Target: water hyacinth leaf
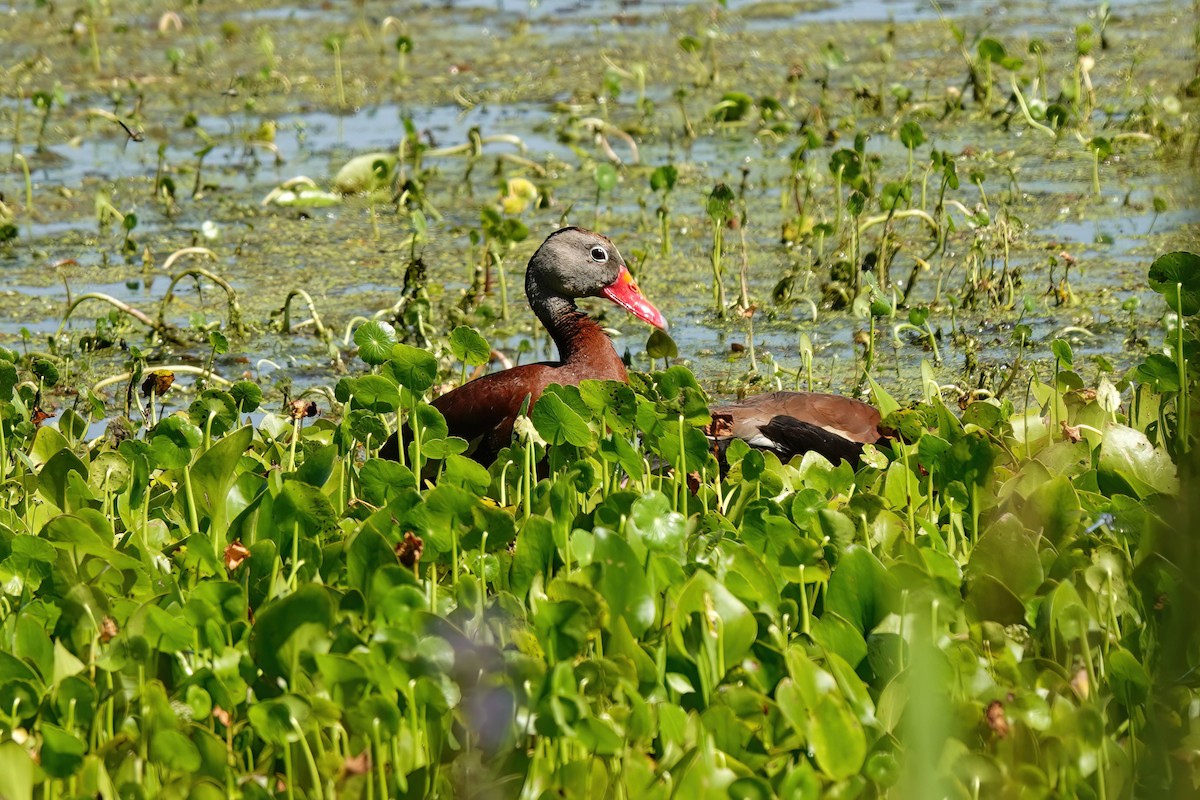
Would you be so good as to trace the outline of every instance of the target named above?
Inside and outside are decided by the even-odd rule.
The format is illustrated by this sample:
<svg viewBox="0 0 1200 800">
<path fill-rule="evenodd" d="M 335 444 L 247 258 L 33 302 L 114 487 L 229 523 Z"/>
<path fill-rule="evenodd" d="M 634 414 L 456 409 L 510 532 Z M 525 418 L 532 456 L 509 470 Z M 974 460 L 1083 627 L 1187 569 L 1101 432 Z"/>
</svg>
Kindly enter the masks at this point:
<svg viewBox="0 0 1200 800">
<path fill-rule="evenodd" d="M 1136 378 L 1156 393 L 1171 393 L 1178 392 L 1181 387 L 1178 367 L 1172 359 L 1162 353 L 1154 353 L 1147 356 L 1144 360 L 1136 369 Z"/>
<path fill-rule="evenodd" d="M 709 115 L 718 122 L 732 122 L 742 120 L 753 106 L 753 100 L 749 95 L 739 92 L 727 92 L 722 97 L 720 101 L 710 109 Z"/>
<path fill-rule="evenodd" d="M 650 586 L 639 561 L 628 543 L 614 532 L 598 527 L 594 533 L 595 543 L 593 562 L 602 566 L 601 578 L 595 585 L 608 604 L 610 612 L 623 618 L 634 636 L 640 637 L 653 623 L 655 615 L 655 605 Z"/>
<path fill-rule="evenodd" d="M 438 370 L 436 358 L 425 350 L 398 342 L 392 348 L 388 363 L 391 372 L 400 385 L 417 395 L 421 395 L 433 385 Z"/>
<path fill-rule="evenodd" d="M 225 436 L 201 455 L 190 470 L 192 483 L 198 505 L 210 518 L 210 536 L 223 537 L 228 525 L 229 506 L 227 501 L 231 489 L 238 476 L 237 465 L 253 439 L 253 427 L 245 426 Z"/>
<path fill-rule="evenodd" d="M 1059 474 L 1040 484 L 1030 493 L 1021 509 L 1021 516 L 1028 528 L 1040 532 L 1048 541 L 1056 546 L 1073 538 L 1081 523 L 1083 512 L 1079 497 L 1069 478 Z"/>
<path fill-rule="evenodd" d="M 333 530 L 336 526 L 337 518 L 328 499 L 320 490 L 313 486 L 298 480 L 285 480 L 281 491 L 275 501 L 274 510 L 275 520 L 281 541 L 290 541 L 295 526 L 300 535 L 311 538 L 319 537 Z"/>
<path fill-rule="evenodd" d="M 113 531 L 111 523 L 102 513 L 93 509 L 81 509 L 73 514 L 56 516 L 46 523 L 41 535 L 58 548 L 71 551 L 77 558 L 86 555 L 94 556 L 121 570 L 143 570 L 141 561 L 113 548 Z"/>
<path fill-rule="evenodd" d="M 858 773 L 862 767 L 867 753 L 866 733 L 844 700 L 836 694 L 826 694 L 820 697 L 812 711 L 812 724 L 809 730 L 809 741 L 819 768 L 835 781 L 845 780 Z"/>
<path fill-rule="evenodd" d="M 838 614 L 853 625 L 861 634 L 869 633 L 892 610 L 895 587 L 893 578 L 871 552 L 858 544 L 848 546 L 839 559 L 829 581 L 826 602 L 826 609 Z"/>
<path fill-rule="evenodd" d="M 47 775 L 53 778 L 66 778 L 75 774 L 82 765 L 86 746 L 84 742 L 74 734 L 52 724 L 41 724 L 40 729 L 42 744 L 40 751 L 40 765 Z"/>
<path fill-rule="evenodd" d="M 284 746 L 294 742 L 301 735 L 297 728 L 302 726 L 311 716 L 311 706 L 302 698 L 293 694 L 289 694 L 251 705 L 248 712 L 250 722 L 254 729 L 264 740 L 273 744 Z"/>
<path fill-rule="evenodd" d="M 169 470 L 183 468 L 190 463 L 192 454 L 201 444 L 203 436 L 200 429 L 183 417 L 173 415 L 164 418 L 155 426 L 150 436 L 150 453 L 158 467 Z"/>
<path fill-rule="evenodd" d="M 732 190 L 725 183 L 718 183 L 707 198 L 706 205 L 706 213 L 715 224 L 724 225 L 732 216 L 734 203 L 736 198 Z"/>
<path fill-rule="evenodd" d="M 855 667 L 868 655 L 868 644 L 859 628 L 836 612 L 827 610 L 822 616 L 811 621 L 811 637 L 827 651 L 841 657 L 847 663 Z"/>
<path fill-rule="evenodd" d="M 646 550 L 681 556 L 686 533 L 687 523 L 683 515 L 672 510 L 669 499 L 661 492 L 652 491 L 634 500 L 628 522 L 631 532 Z"/>
<path fill-rule="evenodd" d="M 546 393 L 532 409 L 530 417 L 539 434 L 549 443 L 553 445 L 571 444 L 578 447 L 583 447 L 593 440 L 592 432 L 583 418 L 556 394 Z"/>
<path fill-rule="evenodd" d="M 534 516 L 526 521 L 517 538 L 510 574 L 510 589 L 519 598 L 523 598 L 537 577 L 547 575 L 555 558 L 556 550 L 551 522 L 547 518 Z"/>
<path fill-rule="evenodd" d="M 445 459 L 443 474 L 441 480 L 478 496 L 483 496 L 491 482 L 491 476 L 485 468 L 473 460 L 456 454 L 448 454 Z"/>
<path fill-rule="evenodd" d="M 901 126 L 899 133 L 899 137 L 902 144 L 911 151 L 925 142 L 925 134 L 920 124 L 915 121 L 908 121 Z"/>
<path fill-rule="evenodd" d="M 1151 266 L 1148 275 L 1151 288 L 1162 295 L 1170 308 L 1184 316 L 1191 316 L 1200 312 L 1200 255 L 1185 251 L 1177 251 L 1157 257 Z"/>
<path fill-rule="evenodd" d="M 606 162 L 602 162 L 595 165 L 593 172 L 593 177 L 596 187 L 598 193 L 608 193 L 615 187 L 618 179 L 618 175 L 616 169 L 612 164 Z"/>
<path fill-rule="evenodd" d="M 1178 492 L 1179 482 L 1175 466 L 1167 454 L 1153 446 L 1143 432 L 1123 425 L 1110 424 L 1105 427 L 1098 460 L 1098 477 L 1102 488 L 1111 493 L 1122 493 L 1143 498 L 1157 493 L 1174 494 Z"/>
<path fill-rule="evenodd" d="M 54 655 L 53 643 L 39 620 L 27 613 L 18 618 L 13 639 L 13 654 L 35 667 L 42 680 L 48 683 L 53 678 Z"/>
<path fill-rule="evenodd" d="M 397 343 L 395 329 L 389 323 L 379 320 L 371 320 L 359 326 L 354 333 L 354 340 L 359 349 L 359 355 L 362 360 L 373 366 L 380 365 L 386 362 L 391 355 L 393 346 Z"/>
<path fill-rule="evenodd" d="M 695 646 L 689 647 L 687 642 L 697 643 L 712 636 L 712 642 L 720 642 L 726 670 L 731 669 L 748 653 L 757 635 L 757 623 L 749 609 L 709 573 L 702 570 L 695 573 L 680 592 L 672 617 L 671 636 L 680 652 L 696 654 Z"/>
<path fill-rule="evenodd" d="M 406 490 L 416 488 L 417 482 L 415 476 L 409 468 L 394 461 L 376 458 L 366 460 L 359 472 L 359 486 L 363 499 L 378 507 L 386 505 L 394 498 Z"/>
<path fill-rule="evenodd" d="M 1151 679 L 1144 666 L 1125 648 L 1115 647 L 1109 653 L 1105 661 L 1106 669 L 1114 681 L 1117 694 L 1123 704 L 1128 708 L 1133 708 L 1144 702 L 1151 686 Z"/>
<path fill-rule="evenodd" d="M 656 192 L 670 192 L 674 187 L 678 178 L 678 170 L 673 164 L 667 164 L 657 167 L 652 173 L 650 179 L 650 185 L 652 190 Z"/>
<path fill-rule="evenodd" d="M 338 384 L 338 399 L 344 402 L 353 396 L 355 407 L 366 409 L 378 414 L 395 412 L 400 406 L 401 400 L 399 388 L 395 380 L 389 376 L 381 375 L 366 375 L 356 378 L 343 378 Z"/>
<path fill-rule="evenodd" d="M 313 449 L 307 454 L 303 462 L 296 471 L 296 478 L 304 483 L 317 488 L 323 487 L 333 473 L 339 447 L 335 442 L 327 445 Z"/>
<path fill-rule="evenodd" d="M 191 403 L 188 409 L 188 416 L 192 423 L 202 430 L 208 430 L 212 436 L 222 436 L 236 425 L 238 420 L 238 404 L 229 393 L 214 389 L 208 389 L 203 392 L 199 398 Z"/>
<path fill-rule="evenodd" d="M 1043 581 L 1043 571 L 1037 548 L 1037 536 L 1030 533 L 1015 515 L 1006 514 L 990 525 L 980 537 L 973 550 L 964 572 L 969 598 L 972 591 L 972 584 L 986 575 L 998 581 L 1010 590 L 1015 596 L 1024 600 L 1031 597 Z"/>
<path fill-rule="evenodd" d="M 46 461 L 38 476 L 38 489 L 42 496 L 60 510 L 67 511 L 77 510 L 70 507 L 68 492 L 70 474 L 74 473 L 86 480 L 88 476 L 88 468 L 71 450 L 63 448 Z"/>
<path fill-rule="evenodd" d="M 330 591 L 318 584 L 304 584 L 292 594 L 267 604 L 257 613 L 250 637 L 250 653 L 267 678 L 289 677 L 301 653 L 310 650 L 322 651 L 334 621 L 334 605 Z"/>
<path fill-rule="evenodd" d="M 168 769 L 191 774 L 201 767 L 201 757 L 198 749 L 188 737 L 179 731 L 168 729 L 154 731 L 150 743 L 150 756 L 155 762 L 164 766 Z"/>
<path fill-rule="evenodd" d="M 5 399 L 10 398 L 13 390 L 16 386 L 19 380 L 16 366 L 8 360 L 0 359 L 0 397 Z"/>
<path fill-rule="evenodd" d="M 653 359 L 669 359 L 678 357 L 678 347 L 671 336 L 661 329 L 654 329 L 648 337 L 645 348 L 646 354 Z"/>
<path fill-rule="evenodd" d="M 31 798 L 33 794 L 35 764 L 31 756 L 23 747 L 11 740 L 0 743 L 0 774 L 4 775 L 4 795 L 14 798 Z"/>
<path fill-rule="evenodd" d="M 235 383 L 227 390 L 236 403 L 239 413 L 246 414 L 252 413 L 260 407 L 263 399 L 262 390 L 254 382 L 242 380 Z"/>
<path fill-rule="evenodd" d="M 538 612 L 533 621 L 535 634 L 551 661 L 568 659 L 579 653 L 583 648 L 595 624 L 594 617 L 583 604 L 572 599 L 557 601 L 547 601 L 539 605 Z"/>
<path fill-rule="evenodd" d="M 458 326 L 451 332 L 448 341 L 451 351 L 455 358 L 470 366 L 482 366 L 490 360 L 491 350 L 485 338 L 474 328 L 467 326 Z"/>
</svg>

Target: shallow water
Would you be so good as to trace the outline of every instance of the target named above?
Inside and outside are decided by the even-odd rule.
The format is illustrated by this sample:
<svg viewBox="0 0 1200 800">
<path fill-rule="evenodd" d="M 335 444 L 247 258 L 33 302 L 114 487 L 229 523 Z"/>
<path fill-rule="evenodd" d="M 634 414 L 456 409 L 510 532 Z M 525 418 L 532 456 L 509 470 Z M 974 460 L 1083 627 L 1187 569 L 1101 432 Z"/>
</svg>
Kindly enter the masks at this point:
<svg viewBox="0 0 1200 800">
<path fill-rule="evenodd" d="M 183 31 L 159 33 L 153 5 L 137 2 L 101 23 L 102 69 L 93 76 L 86 37 L 65 35 L 63 21 L 30 3 L 10 3 L 0 45 L 6 67 L 54 53 L 0 98 L 0 193 L 19 213 L 17 241 L 0 246 L 0 343 L 14 347 L 25 329 L 42 340 L 56 330 L 68 296 L 95 290 L 154 312 L 168 281 L 158 268 L 172 250 L 193 244 L 211 247 L 219 261 L 200 262 L 231 280 L 257 333 L 216 363 L 237 374 L 264 357 L 280 361 L 269 379 L 290 378 L 299 387 L 337 380 L 310 327 L 285 338 L 269 330 L 289 288 L 306 289 L 339 342 L 350 320 L 383 311 L 395 303 L 411 251 L 402 245 L 412 223 L 389 204 L 351 198 L 332 208 L 284 209 L 259 204 L 278 183 L 303 174 L 325 188 L 349 157 L 396 148 L 408 119 L 429 148 L 465 143 L 469 130 L 517 136 L 544 175 L 498 157 L 522 152 L 507 143 L 489 144 L 469 173 L 462 156 L 425 158 L 427 197 L 438 214 L 418 250 L 429 271 L 435 331 L 468 284 L 479 253 L 469 242 L 483 204 L 496 202 L 504 177 L 529 176 L 551 200 L 522 216 L 532 233 L 507 256 L 511 322 L 492 321 L 499 306 L 465 319 L 509 351 L 526 339 L 539 345 L 524 359 L 550 356 L 521 303 L 521 263 L 559 221 L 601 227 L 639 269 L 643 290 L 666 311 L 682 356 L 716 392 L 731 392 L 749 371 L 746 321 L 716 322 L 712 312 L 706 196 L 718 179 L 745 188 L 747 255 L 756 351 L 795 371 L 801 332 L 817 345 L 819 386 L 847 386 L 860 368 L 854 338 L 867 321 L 822 302 L 831 262 L 847 257 L 847 241 L 790 248 L 779 243 L 779 230 L 791 214 L 786 178 L 799 124 L 813 118 L 825 76 L 832 118 L 819 123 L 840 137 L 811 152 L 807 168 L 816 191 L 809 213 L 828 220 L 836 202 L 826 160 L 864 130 L 880 184 L 904 177 L 908 153 L 894 133 L 904 119 L 919 120 L 929 139 L 916 152 L 914 203 L 931 146 L 957 156 L 962 186 L 948 195 L 970 210 L 1006 214 L 1014 229 L 1007 266 L 1020 277 L 1013 300 L 1032 297 L 1038 310 L 1021 318 L 1033 328 L 1039 358 L 1049 340 L 1068 327 L 1079 355 L 1104 355 L 1124 367 L 1143 355 L 1124 346 L 1130 318 L 1119 306 L 1131 296 L 1142 301 L 1132 320 L 1154 340 L 1162 303 L 1145 288 L 1144 273 L 1156 253 L 1195 246 L 1200 224 L 1195 179 L 1176 148 L 1127 141 L 1101 168 L 1102 197 L 1093 197 L 1091 152 L 1069 132 L 1050 143 L 1015 116 L 1007 127 L 971 108 L 943 121 L 944 87 L 963 84 L 962 63 L 932 4 L 911 2 L 773 3 L 731 0 L 725 10 L 710 2 L 427 2 L 404 17 L 414 44 L 405 80 L 396 79 L 396 52 L 379 24 L 392 9 L 369 1 L 362 11 L 325 11 L 291 3 L 204 3 L 198 19 L 182 14 Z M 1183 4 L 1116 2 L 1107 28 L 1110 50 L 1095 52 L 1098 107 L 1089 135 L 1113 136 L 1142 96 L 1170 98 L 1194 56 L 1169 33 L 1190 13 Z M 953 308 L 973 246 L 984 271 L 1004 268 L 1000 248 L 952 210 L 956 231 L 915 287 L 910 302 L 939 300 L 933 312 L 946 382 L 978 380 L 961 372 L 967 355 L 949 340 L 955 327 L 977 338 L 979 364 L 999 369 L 1010 363 L 1016 310 Z M 1022 56 L 1030 36 L 1042 37 L 1052 48 L 1046 59 L 1055 81 L 1070 75 L 1075 25 L 1097 22 L 1094 5 L 971 1 L 940 6 L 970 36 L 991 35 Z M 606 152 L 578 120 L 598 117 L 635 132 L 642 167 L 624 165 L 615 191 L 597 198 L 591 172 Z M 706 112 L 730 90 L 781 102 L 783 137 L 742 124 L 713 125 Z M 894 349 L 890 328 L 905 318 L 879 322 L 878 370 L 902 393 L 927 351 L 909 337 Z M 670 198 L 674 256 L 660 257 L 649 168 L 671 161 L 680 168 L 680 183 Z M 226 300 L 211 284 L 198 293 L 189 280 L 170 314 L 180 328 L 223 320 Z M 905 223 L 893 275 L 901 281 L 932 244 L 917 224 Z M 1078 262 L 1069 273 L 1077 303 L 1059 307 L 1048 293 L 1051 259 L 1066 250 Z M 617 348 L 645 368 L 643 327 L 608 311 L 605 324 L 618 327 Z M 101 191 L 138 220 L 129 254 L 119 225 L 97 223 L 95 199 Z M 721 71 L 715 87 L 698 80 L 711 59 L 682 53 L 675 41 L 686 34 L 713 41 Z M 43 154 L 34 149 L 40 114 L 28 98 L 60 81 L 65 104 L 52 107 Z M 338 108 L 326 35 L 342 33 L 347 104 Z M 739 233 L 726 235 L 726 292 L 734 300 L 741 256 Z M 6 154 L 19 151 L 29 158 L 36 210 L 25 215 L 23 172 Z M 90 332 L 106 308 L 88 305 L 77 311 L 67 331 Z M 203 359 L 208 351 L 199 334 L 197 347 L 157 351 L 159 360 Z M 136 143 L 94 107 L 137 122 L 146 139 Z M 159 167 L 175 184 L 175 203 L 152 195 Z M 790 274 L 794 304 L 776 306 L 769 293 Z M 909 106 L 898 110 L 889 92 L 898 83 L 913 92 Z M 124 357 L 86 359 L 97 379 Z M 827 69 L 820 51 L 830 41 L 847 59 Z M 610 136 L 610 148 L 626 163 L 633 155 L 625 142 Z M 884 114 L 855 97 L 882 91 Z M 684 136 L 678 90 L 697 137 Z M 173 46 L 182 54 L 177 76 L 163 53 Z M 876 246 L 881 227 L 864 234 L 862 253 Z M 613 68 L 646 71 L 644 87 Z M 967 179 L 973 169 L 984 175 L 983 193 Z M 197 182 L 198 151 L 211 144 Z"/>
</svg>

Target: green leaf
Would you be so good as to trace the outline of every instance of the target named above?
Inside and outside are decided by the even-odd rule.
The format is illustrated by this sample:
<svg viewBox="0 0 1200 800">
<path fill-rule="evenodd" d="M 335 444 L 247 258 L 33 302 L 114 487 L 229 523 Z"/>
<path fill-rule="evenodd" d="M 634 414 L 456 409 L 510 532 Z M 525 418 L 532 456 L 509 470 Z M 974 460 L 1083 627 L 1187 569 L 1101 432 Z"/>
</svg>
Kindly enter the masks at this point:
<svg viewBox="0 0 1200 800">
<path fill-rule="evenodd" d="M 339 449 L 337 443 L 331 443 L 308 452 L 301 466 L 296 470 L 295 477 L 299 480 L 318 489 L 324 486 L 333 473 Z"/>
<path fill-rule="evenodd" d="M 615 186 L 618 179 L 618 175 L 615 168 L 612 164 L 605 162 L 601 162 L 596 165 L 593 171 L 593 177 L 598 192 L 603 193 L 609 193 Z"/>
<path fill-rule="evenodd" d="M 1051 344 L 1050 348 L 1052 353 L 1062 366 L 1069 368 L 1073 365 L 1073 353 L 1072 349 L 1067 341 L 1062 339 L 1056 339 Z"/>
<path fill-rule="evenodd" d="M 32 797 L 35 765 L 31 756 L 22 746 L 10 740 L 0 743 L 0 775 L 3 775 L 4 795 L 15 800 L 22 800 Z"/>
<path fill-rule="evenodd" d="M 423 394 L 432 386 L 438 371 L 437 362 L 434 356 L 422 349 L 398 342 L 392 348 L 388 364 L 391 372 L 400 385 L 417 395 Z"/>
<path fill-rule="evenodd" d="M 835 695 L 827 694 L 819 699 L 813 711 L 813 723 L 810 729 L 809 741 L 819 768 L 835 781 L 845 780 L 859 772 L 866 758 L 867 744 L 865 732 L 843 699 Z"/>
<path fill-rule="evenodd" d="M 199 750 L 187 736 L 175 730 L 162 728 L 153 734 L 150 743 L 150 756 L 153 761 L 169 769 L 189 774 L 194 773 L 202 765 Z"/>
<path fill-rule="evenodd" d="M 318 648 L 327 638 L 334 621 L 334 604 L 329 590 L 317 584 L 304 584 L 293 593 L 268 604 L 257 613 L 249 644 L 250 654 L 268 680 L 278 677 L 290 677 L 301 653 Z"/>
<path fill-rule="evenodd" d="M 201 430 L 208 429 L 212 436 L 222 436 L 237 424 L 239 411 L 237 401 L 227 392 L 215 389 L 208 389 L 201 393 L 200 397 L 191 403 L 188 409 L 188 416 L 192 423 Z"/>
<path fill-rule="evenodd" d="M 1147 356 L 1143 362 L 1137 367 L 1136 372 L 1137 379 L 1148 386 L 1153 391 L 1160 394 L 1177 392 L 1181 389 L 1179 370 L 1175 362 L 1165 354 L 1155 353 Z"/>
<path fill-rule="evenodd" d="M 718 183 L 707 198 L 706 205 L 706 213 L 715 225 L 723 226 L 732 217 L 735 198 L 733 191 L 724 183 Z"/>
<path fill-rule="evenodd" d="M 1180 488 L 1175 466 L 1167 453 L 1154 447 L 1142 432 L 1122 425 L 1108 424 L 1105 428 L 1097 464 L 1101 488 L 1108 493 L 1121 493 L 1142 498 L 1158 493 L 1175 494 Z"/>
<path fill-rule="evenodd" d="M 981 60 L 998 64 L 1002 62 L 1006 56 L 1006 51 L 1003 44 L 992 38 L 984 38 L 979 41 L 977 45 L 977 52 Z"/>
<path fill-rule="evenodd" d="M 919 146 L 925 142 L 925 135 L 923 129 L 919 123 L 915 121 L 908 121 L 901 126 L 899 133 L 899 137 L 902 144 L 908 149 L 912 150 Z"/>
<path fill-rule="evenodd" d="M 653 624 L 655 617 L 655 604 L 651 589 L 639 560 L 628 543 L 614 532 L 599 527 L 594 533 L 595 545 L 592 557 L 594 563 L 602 568 L 600 580 L 593 584 L 606 601 L 611 612 L 623 618 L 633 636 L 639 637 Z"/>
<path fill-rule="evenodd" d="M 868 550 L 859 545 L 855 544 L 849 546 L 839 559 L 830 577 L 825 607 L 829 611 L 836 613 L 855 626 L 858 631 L 864 635 L 874 629 L 892 609 L 895 588 L 893 579 L 876 557 Z"/>
<path fill-rule="evenodd" d="M 365 462 L 359 473 L 359 484 L 363 499 L 376 506 L 383 506 L 406 490 L 416 488 L 417 482 L 411 470 L 395 461 L 373 458 Z"/>
<path fill-rule="evenodd" d="M 253 428 L 247 425 L 227 435 L 211 447 L 197 459 L 190 472 L 194 492 L 197 503 L 210 520 L 209 535 L 223 542 L 228 525 L 230 508 L 229 501 L 230 491 L 239 474 L 237 468 L 239 461 L 253 440 Z"/>
<path fill-rule="evenodd" d="M 661 329 L 655 329 L 650 333 L 645 347 L 647 355 L 653 359 L 677 358 L 679 353 L 678 347 L 672 337 Z"/>
<path fill-rule="evenodd" d="M 276 499 L 274 507 L 275 521 L 278 533 L 282 536 L 281 542 L 290 542 L 294 525 L 298 526 L 299 532 L 306 537 L 313 538 L 319 537 L 333 530 L 336 526 L 337 517 L 333 510 L 329 500 L 319 489 L 298 480 L 285 480 L 282 490 Z"/>
<path fill-rule="evenodd" d="M 258 409 L 262 402 L 263 397 L 262 390 L 255 384 L 249 381 L 242 380 L 234 383 L 229 389 L 229 393 L 233 398 L 237 406 L 239 413 L 248 414 Z"/>
<path fill-rule="evenodd" d="M 518 598 L 523 599 L 537 577 L 548 575 L 555 558 L 556 549 L 553 537 L 552 523 L 545 517 L 534 516 L 526 520 L 517 538 L 510 576 L 510 589 Z"/>
<path fill-rule="evenodd" d="M 592 441 L 593 435 L 585 420 L 563 400 L 558 394 L 546 393 L 537 402 L 530 413 L 530 417 L 539 434 L 550 444 L 557 445 L 568 443 L 578 447 L 584 447 Z"/>
<path fill-rule="evenodd" d="M 59 509 L 65 511 L 76 510 L 70 502 L 68 494 L 69 474 L 73 472 L 87 480 L 88 474 L 87 466 L 69 449 L 61 449 L 45 463 L 38 476 L 38 490 L 45 498 Z"/>
<path fill-rule="evenodd" d="M 670 192 L 674 187 L 677 181 L 678 175 L 678 170 L 673 164 L 667 164 L 657 167 L 652 173 L 650 179 L 650 185 L 652 190 L 658 192 Z"/>
<path fill-rule="evenodd" d="M 47 775 L 53 778 L 67 778 L 76 773 L 82 765 L 84 753 L 86 749 L 85 743 L 75 735 L 55 725 L 44 723 L 39 726 L 43 744 L 40 750 L 40 765 Z"/>
<path fill-rule="evenodd" d="M 392 349 L 396 342 L 396 334 L 393 326 L 386 322 L 378 320 L 371 320 L 359 326 L 354 333 L 354 340 L 359 349 L 359 356 L 367 363 L 373 366 L 385 363 L 392 354 Z"/>
<path fill-rule="evenodd" d="M 1200 310 L 1200 255 L 1184 251 L 1177 251 L 1157 257 L 1148 271 L 1150 287 L 1162 295 L 1170 308 L 1184 316 L 1193 316 Z"/>
<path fill-rule="evenodd" d="M 150 453 L 159 467 L 163 469 L 178 469 L 187 466 L 190 462 L 193 451 L 199 447 L 203 438 L 201 430 L 189 421 L 179 416 L 172 415 L 161 419 L 150 434 Z"/>
<path fill-rule="evenodd" d="M 636 537 L 642 546 L 648 551 L 664 553 L 682 558 L 687 529 L 687 523 L 683 515 L 672 510 L 668 498 L 660 492 L 652 491 L 636 499 L 632 504 L 628 522 L 629 534 Z"/>
<path fill-rule="evenodd" d="M 1030 599 L 1042 582 L 1044 577 L 1037 546 L 1037 536 L 1028 532 L 1019 519 L 1012 515 L 1004 515 L 986 529 L 979 539 L 971 553 L 970 559 L 964 571 L 964 577 L 969 599 L 975 582 L 986 576 L 1000 582 L 1020 600 Z"/>
<path fill-rule="evenodd" d="M 448 341 L 451 351 L 456 358 L 470 366 L 480 366 L 489 362 L 491 355 L 491 350 L 485 338 L 474 328 L 467 326 L 458 326 L 451 333 Z"/>
<path fill-rule="evenodd" d="M 721 643 L 726 671 L 732 669 L 746 656 L 757 637 L 757 623 L 749 609 L 707 571 L 700 570 L 686 583 L 679 595 L 672 615 L 671 636 L 677 648 L 698 658 L 700 643 L 707 640 Z"/>
<path fill-rule="evenodd" d="M 727 92 L 722 97 L 720 101 L 710 109 L 709 114 L 716 122 L 729 122 L 738 121 L 744 118 L 753 106 L 753 100 L 749 95 L 739 92 Z"/>
</svg>

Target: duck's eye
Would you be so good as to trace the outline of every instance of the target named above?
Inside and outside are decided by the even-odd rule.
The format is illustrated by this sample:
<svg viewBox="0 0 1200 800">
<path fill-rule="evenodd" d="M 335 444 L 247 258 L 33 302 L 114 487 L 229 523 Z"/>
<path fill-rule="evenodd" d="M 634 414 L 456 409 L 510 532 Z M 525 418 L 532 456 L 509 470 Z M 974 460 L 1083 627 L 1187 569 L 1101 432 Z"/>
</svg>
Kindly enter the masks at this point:
<svg viewBox="0 0 1200 800">
<path fill-rule="evenodd" d="M 596 246 L 591 249 L 590 254 L 592 260 L 599 263 L 603 263 L 607 261 L 609 257 L 608 252 L 602 247 Z"/>
</svg>

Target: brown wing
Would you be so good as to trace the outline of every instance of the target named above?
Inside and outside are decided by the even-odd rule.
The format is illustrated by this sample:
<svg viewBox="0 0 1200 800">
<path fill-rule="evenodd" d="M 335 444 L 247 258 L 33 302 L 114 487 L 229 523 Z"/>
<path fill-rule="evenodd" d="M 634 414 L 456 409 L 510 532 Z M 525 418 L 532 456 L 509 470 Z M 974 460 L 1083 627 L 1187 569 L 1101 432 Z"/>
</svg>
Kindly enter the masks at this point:
<svg viewBox="0 0 1200 800">
<path fill-rule="evenodd" d="M 431 404 L 445 416 L 450 434 L 479 444 L 472 456 L 482 463 L 490 463 L 499 451 L 510 442 L 514 423 L 528 396 L 531 407 L 547 386 L 555 381 L 556 368 L 548 364 L 538 363 L 513 368 L 479 378 L 435 399 Z"/>
<path fill-rule="evenodd" d="M 757 395 L 738 402 L 714 407 L 711 413 L 728 416 L 731 435 L 752 442 L 762 435 L 761 430 L 778 416 L 787 417 L 822 429 L 859 443 L 876 443 L 881 435 L 878 427 L 881 417 L 877 409 L 867 403 L 834 394 L 781 391 Z"/>
</svg>

